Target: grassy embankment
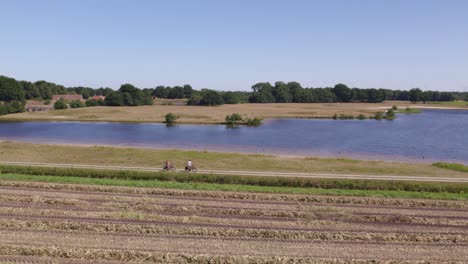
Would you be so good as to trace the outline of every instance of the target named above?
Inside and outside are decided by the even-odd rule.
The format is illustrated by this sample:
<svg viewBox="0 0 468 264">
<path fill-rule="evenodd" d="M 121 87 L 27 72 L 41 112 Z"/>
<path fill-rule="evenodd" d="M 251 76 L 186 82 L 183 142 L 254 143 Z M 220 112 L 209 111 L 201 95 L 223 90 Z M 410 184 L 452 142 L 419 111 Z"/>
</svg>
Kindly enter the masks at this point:
<svg viewBox="0 0 468 264">
<path fill-rule="evenodd" d="M 164 188 L 194 190 L 225 191 L 293 194 L 322 195 L 405 198 L 420 199 L 437 199 L 468 200 L 468 184 L 420 182 L 392 181 L 362 180 L 349 180 L 302 178 L 270 177 L 240 176 L 226 176 L 218 175 L 152 172 L 122 171 L 113 171 L 82 169 L 52 168 L 12 166 L 0 166 L 0 180 L 17 181 L 27 181 L 61 183 L 134 187 L 157 188 Z"/>
<path fill-rule="evenodd" d="M 7 115 L 0 117 L 0 121 L 45 121 L 49 120 L 60 121 L 100 121 L 123 122 L 133 122 L 164 123 L 166 113 L 173 113 L 179 117 L 177 121 L 179 123 L 216 124 L 224 123 L 226 116 L 234 113 L 238 113 L 244 118 L 259 118 L 263 119 L 280 118 L 331 118 L 334 116 L 357 116 L 362 115 L 366 117 L 373 117 L 375 113 L 384 109 L 389 109 L 394 105 L 401 109 L 405 109 L 406 107 L 417 108 L 419 104 L 412 104 L 408 102 L 398 101 L 379 103 L 316 103 L 302 104 L 298 103 L 276 104 L 248 104 L 224 105 L 216 107 L 188 106 L 179 101 L 169 102 L 169 101 L 150 106 L 128 107 L 96 107 L 60 110 L 53 110 L 46 112 L 30 112 Z M 447 105 L 441 105 L 438 107 L 443 107 L 452 108 L 457 106 Z"/>
<path fill-rule="evenodd" d="M 468 186 L 463 184 L 395 181 L 359 180 L 345 180 L 302 178 L 237 176 L 225 176 L 206 174 L 195 174 L 125 171 L 110 171 L 83 169 L 49 168 L 35 168 L 15 166 L 0 166 L 1 180 L 32 181 L 85 184 L 110 185 L 136 187 L 231 191 L 305 194 L 369 196 L 412 198 L 451 199 L 468 199 Z M 427 164 L 416 164 L 396 162 L 364 161 L 345 159 L 295 158 L 287 158 L 265 155 L 246 155 L 231 153 L 220 153 L 188 151 L 125 148 L 47 145 L 23 143 L 0 142 L 0 160 L 48 163 L 66 163 L 96 165 L 125 166 L 158 167 L 166 159 L 171 159 L 177 164 L 182 164 L 187 159 L 195 160 L 200 168 L 227 170 L 306 172 L 387 175 L 410 175 L 467 177 L 466 173 L 452 171 Z"/>
<path fill-rule="evenodd" d="M 415 108 L 411 108 L 407 107 L 408 108 L 399 109 L 395 112 L 401 114 L 417 114 L 422 113 L 422 110 L 420 109 Z"/>
<path fill-rule="evenodd" d="M 453 101 L 451 102 L 427 102 L 427 104 L 433 104 L 441 106 L 445 106 L 456 107 L 468 108 L 468 101 Z"/>
<path fill-rule="evenodd" d="M 450 163 L 436 162 L 438 163 L 433 163 L 433 166 L 437 167 L 451 170 L 455 171 L 464 172 L 468 173 L 468 166 L 461 164 L 454 163 Z"/>
<path fill-rule="evenodd" d="M 341 158 L 286 157 L 254 154 L 223 153 L 199 151 L 166 150 L 150 149 L 79 146 L 33 144 L 28 143 L 0 142 L 0 161 L 47 163 L 78 164 L 93 165 L 149 167 L 156 168 L 162 167 L 164 161 L 168 159 L 173 161 L 177 168 L 182 168 L 186 160 L 192 159 L 200 169 L 226 170 L 263 171 L 286 172 L 348 174 L 391 175 L 424 176 L 467 177 L 466 173 L 453 171 L 435 167 L 429 164 L 356 160 Z"/>
</svg>

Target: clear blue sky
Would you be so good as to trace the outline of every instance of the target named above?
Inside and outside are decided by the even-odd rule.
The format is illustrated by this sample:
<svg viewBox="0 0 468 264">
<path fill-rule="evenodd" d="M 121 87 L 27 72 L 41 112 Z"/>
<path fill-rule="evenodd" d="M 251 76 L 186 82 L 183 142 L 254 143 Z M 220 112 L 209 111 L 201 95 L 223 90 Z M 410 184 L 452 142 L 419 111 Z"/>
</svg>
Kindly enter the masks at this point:
<svg viewBox="0 0 468 264">
<path fill-rule="evenodd" d="M 468 1 L 464 0 L 274 0 L 138 0 L 134 1 L 104 0 L 0 0 L 0 74 L 31 81 L 43 79 L 70 86 L 115 87 L 127 82 L 142 88 L 160 85 L 177 85 L 189 83 L 195 88 L 209 88 L 221 90 L 249 90 L 254 83 L 262 81 L 299 81 L 305 86 L 330 86 L 341 82 L 353 87 L 380 87 L 398 89 L 413 88 L 468 91 Z"/>
</svg>

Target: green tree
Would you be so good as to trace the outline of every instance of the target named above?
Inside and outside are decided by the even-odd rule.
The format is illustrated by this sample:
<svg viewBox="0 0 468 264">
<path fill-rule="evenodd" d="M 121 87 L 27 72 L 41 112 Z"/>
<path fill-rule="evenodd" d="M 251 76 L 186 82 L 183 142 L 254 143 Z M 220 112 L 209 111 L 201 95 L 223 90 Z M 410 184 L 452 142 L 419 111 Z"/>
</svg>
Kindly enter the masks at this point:
<svg viewBox="0 0 468 264">
<path fill-rule="evenodd" d="M 93 99 L 87 99 L 85 103 L 87 107 L 92 107 L 99 106 L 98 101 Z"/>
<path fill-rule="evenodd" d="M 274 103 L 277 101 L 276 100 L 272 93 L 274 88 L 270 83 L 266 82 L 261 82 L 263 83 L 258 83 L 252 86 L 253 93 L 252 94 L 249 98 L 249 102 L 254 103 Z"/>
<path fill-rule="evenodd" d="M 292 102 L 298 103 L 303 102 L 302 96 L 305 96 L 304 89 L 299 82 L 288 82 L 287 85 L 289 89 L 289 92 L 291 96 L 292 100 Z"/>
<path fill-rule="evenodd" d="M 223 95 L 223 99 L 226 104 L 238 104 L 240 101 L 240 97 L 237 93 L 228 91 L 230 92 L 225 92 Z"/>
<path fill-rule="evenodd" d="M 172 99 L 181 99 L 185 97 L 184 90 L 184 88 L 179 86 L 174 86 L 176 87 L 171 88 L 168 94 L 167 98 Z"/>
<path fill-rule="evenodd" d="M 70 102 L 70 107 L 73 108 L 82 108 L 86 106 L 85 103 L 81 102 L 83 101 L 76 100 L 74 100 Z"/>
<path fill-rule="evenodd" d="M 275 101 L 278 103 L 288 103 L 292 102 L 292 95 L 291 95 L 289 87 L 283 82 L 276 82 L 274 87 L 272 93 L 275 98 Z"/>
<path fill-rule="evenodd" d="M 409 95 L 409 100 L 412 102 L 416 102 L 421 101 L 422 95 L 422 91 L 418 88 L 414 88 L 410 90 Z"/>
<path fill-rule="evenodd" d="M 337 97 L 336 96 L 330 88 L 316 88 L 318 89 L 314 89 L 314 91 L 317 97 L 317 102 L 326 103 L 332 103 L 337 101 Z"/>
<path fill-rule="evenodd" d="M 31 99 L 40 98 L 41 96 L 40 92 L 37 86 L 34 84 L 30 82 L 24 81 L 20 81 L 20 86 L 21 84 L 23 91 L 24 89 L 26 99 Z"/>
<path fill-rule="evenodd" d="M 123 106 L 124 104 L 122 93 L 116 92 L 114 92 L 105 97 L 105 104 L 108 106 Z"/>
<path fill-rule="evenodd" d="M 125 93 L 122 93 L 123 105 L 128 106 L 136 106 L 137 104 L 134 100 L 131 94 L 127 92 L 123 92 Z"/>
<path fill-rule="evenodd" d="M 185 98 L 190 98 L 192 94 L 193 90 L 194 89 L 190 86 L 192 85 L 187 84 L 183 86 L 184 99 Z"/>
<path fill-rule="evenodd" d="M 337 84 L 333 89 L 333 91 L 337 98 L 339 102 L 350 102 L 352 98 L 352 93 L 351 89 L 347 86 L 343 84 Z"/>
<path fill-rule="evenodd" d="M 222 97 L 219 92 L 212 90 L 205 90 L 202 94 L 202 98 L 200 101 L 200 105 L 204 105 L 215 106 L 224 104 L 223 98 Z"/>
<path fill-rule="evenodd" d="M 385 98 L 381 91 L 380 91 L 376 89 L 367 89 L 367 102 L 376 103 L 383 102 Z"/>
<path fill-rule="evenodd" d="M 15 79 L 4 76 L 0 76 L 0 101 L 10 102 L 11 101 L 24 101 L 25 99 L 25 93 L 22 87 L 19 82 L 18 83 Z"/>
<path fill-rule="evenodd" d="M 203 97 L 202 96 L 199 92 L 195 92 L 197 93 L 192 93 L 192 94 L 191 98 L 187 101 L 187 105 L 200 105 L 200 103 Z"/>
<path fill-rule="evenodd" d="M 58 100 L 54 103 L 54 109 L 67 109 L 68 107 L 65 101 L 66 100 L 60 99 Z"/>
<path fill-rule="evenodd" d="M 156 96 L 158 98 L 167 98 L 169 93 L 169 90 L 163 86 L 157 86 L 154 91 L 153 94 L 153 96 Z"/>
</svg>

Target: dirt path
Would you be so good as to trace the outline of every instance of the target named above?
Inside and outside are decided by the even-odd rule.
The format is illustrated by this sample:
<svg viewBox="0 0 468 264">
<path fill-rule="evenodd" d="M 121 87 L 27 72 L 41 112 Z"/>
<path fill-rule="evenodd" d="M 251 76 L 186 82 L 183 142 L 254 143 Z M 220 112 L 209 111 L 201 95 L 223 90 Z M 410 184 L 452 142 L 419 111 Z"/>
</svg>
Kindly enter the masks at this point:
<svg viewBox="0 0 468 264">
<path fill-rule="evenodd" d="M 220 263 L 370 263 L 374 261 L 399 262 L 468 262 L 468 201 L 433 201 L 398 199 L 239 193 L 136 188 L 5 181 L 0 181 L 0 262 L 13 263 L 117 263 L 121 262 L 156 263 L 206 263 L 210 261 Z"/>
<path fill-rule="evenodd" d="M 294 173 L 272 172 L 248 171 L 206 170 L 201 170 L 200 168 L 199 173 L 223 175 L 231 175 L 254 176 L 266 177 L 270 176 L 283 177 L 308 178 L 347 179 L 367 180 L 408 181 L 431 182 L 465 183 L 468 183 L 468 177 L 464 178 L 460 178 L 441 176 L 412 176 L 372 175 L 346 174 L 334 174 L 312 173 Z M 79 164 L 65 164 L 43 163 L 15 162 L 8 162 L 2 161 L 0 164 L 7 165 L 16 165 L 25 166 L 42 167 L 65 168 L 99 169 L 102 170 L 119 170 L 142 171 L 154 172 L 163 171 L 159 168 L 143 167 L 111 166 L 87 165 Z M 176 173 L 183 173 L 183 170 L 177 170 Z"/>
</svg>

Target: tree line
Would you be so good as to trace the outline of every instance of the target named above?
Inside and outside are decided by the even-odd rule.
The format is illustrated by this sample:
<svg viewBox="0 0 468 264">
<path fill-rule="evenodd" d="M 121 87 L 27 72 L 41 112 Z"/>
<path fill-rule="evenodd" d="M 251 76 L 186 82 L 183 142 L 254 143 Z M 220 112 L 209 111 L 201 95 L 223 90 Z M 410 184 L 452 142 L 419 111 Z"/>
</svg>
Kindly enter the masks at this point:
<svg viewBox="0 0 468 264">
<path fill-rule="evenodd" d="M 323 88 L 304 88 L 297 82 L 277 82 L 273 85 L 267 82 L 261 82 L 252 86 L 253 91 L 249 98 L 249 103 L 323 103 L 346 102 L 362 102 L 377 103 L 389 100 L 396 100 L 416 102 L 439 101 L 445 101 L 464 100 L 468 99 L 468 93 L 453 92 L 423 91 L 418 88 L 411 89 L 410 91 L 406 91 L 385 89 L 372 89 L 351 88 L 343 84 L 338 84 L 333 87 Z"/>
<path fill-rule="evenodd" d="M 252 86 L 252 92 L 230 91 L 219 91 L 208 89 L 195 90 L 188 84 L 180 86 L 158 86 L 154 88 L 147 88 L 141 89 L 129 84 L 124 84 L 117 90 L 105 87 L 96 89 L 88 87 L 68 87 L 43 80 L 34 82 L 20 81 L 4 76 L 0 76 L 0 114 L 20 112 L 24 110 L 25 100 L 50 100 L 55 94 L 79 94 L 85 99 L 89 99 L 96 95 L 106 96 L 104 101 L 87 100 L 86 106 L 106 105 L 111 106 L 130 106 L 149 105 L 153 104 L 153 98 L 180 99 L 187 99 L 187 105 L 211 105 L 234 104 L 246 102 L 255 103 L 323 103 L 346 102 L 365 102 L 376 103 L 388 100 L 396 100 L 416 102 L 466 100 L 468 101 L 468 92 L 453 92 L 423 91 L 419 88 L 415 88 L 408 91 L 370 88 L 371 89 L 351 88 L 344 84 L 338 84 L 333 87 L 319 88 L 303 87 L 297 82 L 275 82 L 273 86 L 268 82 L 261 82 Z"/>
</svg>

